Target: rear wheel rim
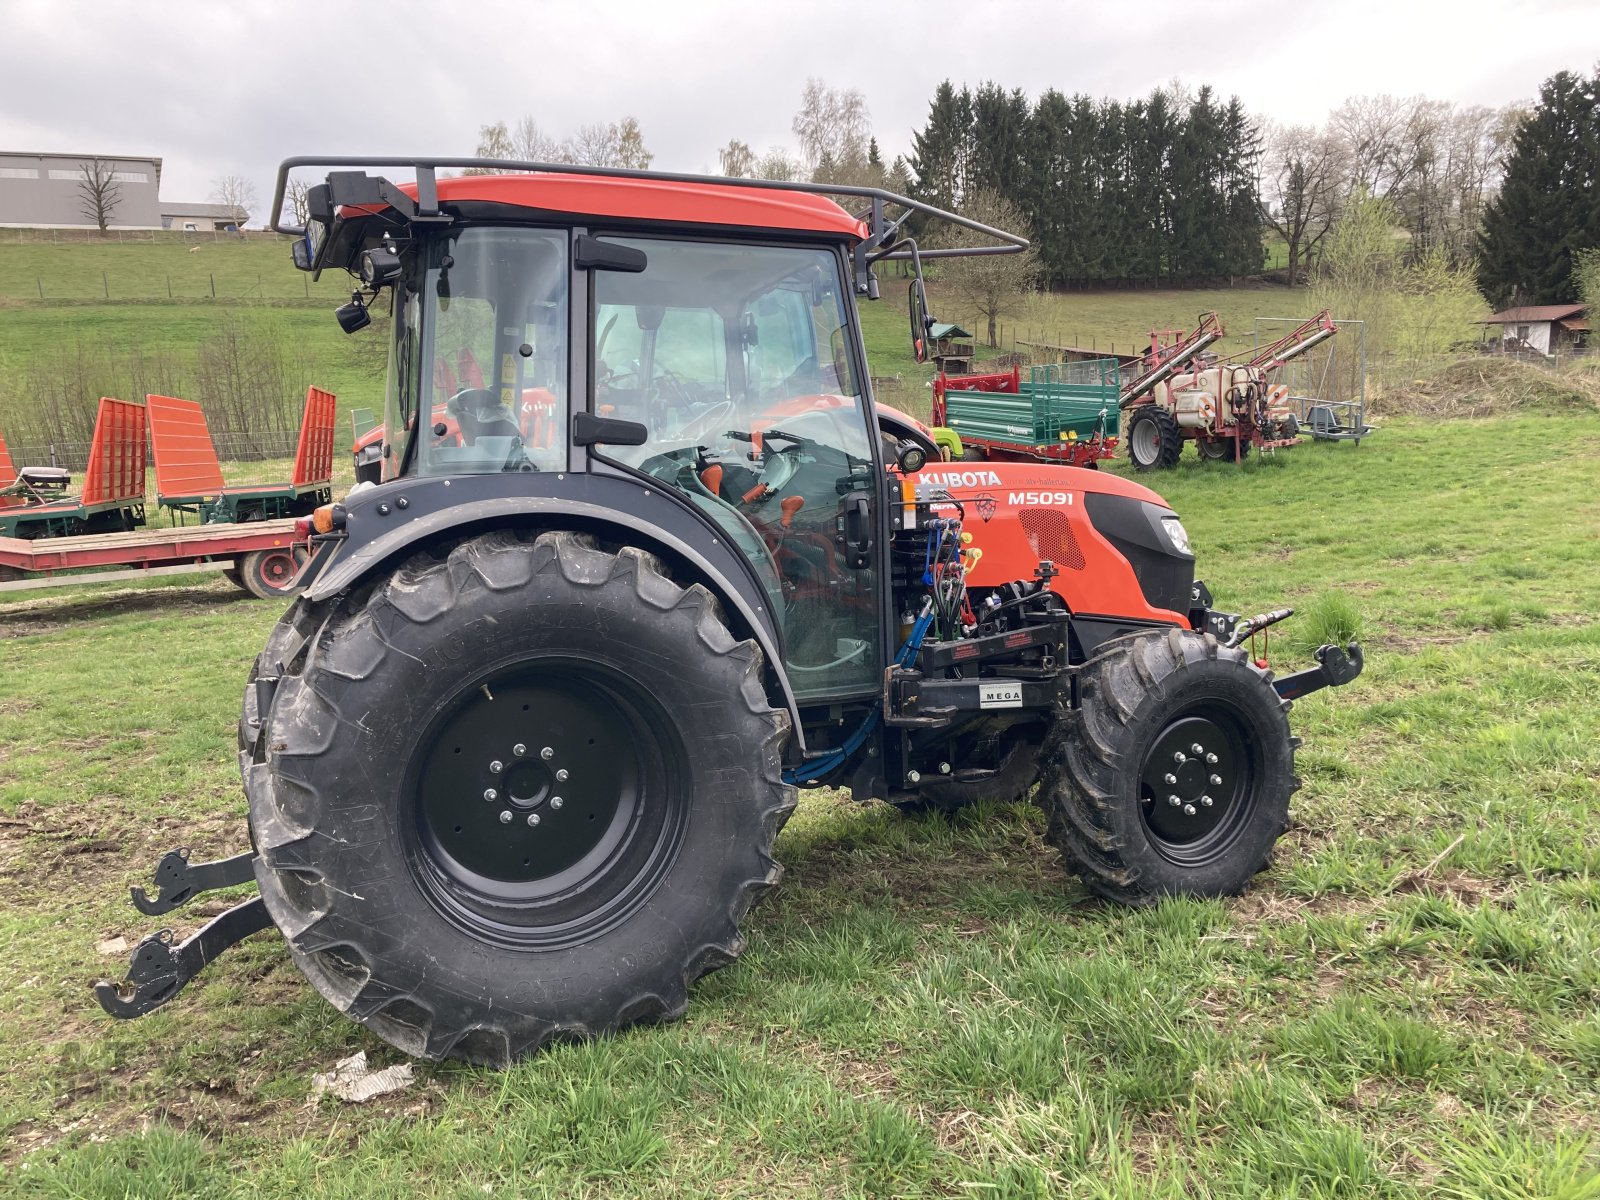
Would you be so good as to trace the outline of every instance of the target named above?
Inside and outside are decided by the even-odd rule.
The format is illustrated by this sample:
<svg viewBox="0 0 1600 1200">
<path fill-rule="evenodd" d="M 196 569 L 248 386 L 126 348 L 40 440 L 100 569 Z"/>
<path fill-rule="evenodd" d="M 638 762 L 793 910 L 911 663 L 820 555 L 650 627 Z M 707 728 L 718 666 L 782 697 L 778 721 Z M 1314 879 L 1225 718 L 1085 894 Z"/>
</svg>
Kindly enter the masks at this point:
<svg viewBox="0 0 1600 1200">
<path fill-rule="evenodd" d="M 1140 465 L 1149 465 L 1157 460 L 1160 448 L 1160 435 L 1154 420 L 1146 419 L 1138 422 L 1132 432 L 1130 446 L 1134 458 Z"/>
<path fill-rule="evenodd" d="M 1147 838 L 1159 854 L 1176 864 L 1191 867 L 1204 866 L 1225 856 L 1251 821 L 1257 806 L 1259 773 L 1244 728 L 1235 712 L 1224 704 L 1211 703 L 1189 707 L 1171 720 L 1157 737 L 1143 765 L 1138 779 L 1140 811 Z"/>
<path fill-rule="evenodd" d="M 552 656 L 524 661 L 480 676 L 441 705 L 413 756 L 404 784 L 408 861 L 422 890 L 445 917 L 479 940 L 511 948 L 554 949 L 587 941 L 627 919 L 647 903 L 677 855 L 688 815 L 686 757 L 669 716 L 636 682 L 591 662 Z"/>
</svg>

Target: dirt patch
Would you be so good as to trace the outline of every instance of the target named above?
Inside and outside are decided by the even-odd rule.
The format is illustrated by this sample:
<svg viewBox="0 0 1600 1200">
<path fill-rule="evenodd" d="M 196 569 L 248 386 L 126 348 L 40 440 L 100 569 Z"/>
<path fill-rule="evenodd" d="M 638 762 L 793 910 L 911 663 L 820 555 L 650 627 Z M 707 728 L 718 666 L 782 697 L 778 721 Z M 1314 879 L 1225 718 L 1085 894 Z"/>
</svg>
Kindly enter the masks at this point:
<svg viewBox="0 0 1600 1200">
<path fill-rule="evenodd" d="M 1592 411 L 1600 409 L 1600 373 L 1579 369 L 1555 370 L 1504 358 L 1488 356 L 1456 362 L 1425 379 L 1417 379 L 1384 394 L 1380 402 L 1383 413 L 1403 413 L 1437 417 L 1483 417 L 1529 411 Z"/>
<path fill-rule="evenodd" d="M 68 601 L 55 598 L 33 600 L 13 605 L 0 606 L 0 639 L 40 635 L 83 626 L 84 622 L 100 618 L 151 612 L 195 614 L 250 599 L 246 593 L 229 585 L 219 583 L 208 587 L 135 589 L 106 592 Z"/>
</svg>

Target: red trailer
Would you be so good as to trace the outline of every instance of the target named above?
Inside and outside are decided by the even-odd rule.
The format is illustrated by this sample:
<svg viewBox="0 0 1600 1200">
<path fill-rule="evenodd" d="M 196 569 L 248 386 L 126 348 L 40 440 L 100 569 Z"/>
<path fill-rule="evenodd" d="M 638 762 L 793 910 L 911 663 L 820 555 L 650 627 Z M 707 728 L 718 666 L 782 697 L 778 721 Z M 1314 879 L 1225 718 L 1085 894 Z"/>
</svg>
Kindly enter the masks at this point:
<svg viewBox="0 0 1600 1200">
<path fill-rule="evenodd" d="M 292 582 L 306 556 L 307 534 L 298 530 L 296 520 L 286 519 L 223 525 L 207 525 L 40 539 L 0 537 L 0 592 L 92 582 L 114 581 L 218 569 L 257 598 L 281 598 L 293 594 Z"/>
</svg>

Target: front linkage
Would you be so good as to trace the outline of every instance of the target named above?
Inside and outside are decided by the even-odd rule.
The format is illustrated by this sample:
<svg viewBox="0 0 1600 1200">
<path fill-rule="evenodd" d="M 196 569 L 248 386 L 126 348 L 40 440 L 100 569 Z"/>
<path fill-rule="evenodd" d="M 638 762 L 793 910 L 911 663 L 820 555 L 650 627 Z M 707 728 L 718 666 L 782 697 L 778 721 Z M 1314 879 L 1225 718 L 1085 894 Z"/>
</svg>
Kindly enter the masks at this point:
<svg viewBox="0 0 1600 1200">
<path fill-rule="evenodd" d="M 132 955 L 124 984 L 101 980 L 94 985 L 95 997 L 110 1016 L 125 1019 L 141 1016 L 167 1003 L 214 958 L 246 937 L 272 926 L 272 921 L 260 896 L 253 897 L 221 913 L 190 937 L 175 945 L 172 929 L 163 929 L 142 939 Z M 157 893 L 153 900 L 141 886 L 131 888 L 132 903 L 144 914 L 155 916 L 172 911 L 205 892 L 254 882 L 254 853 L 245 853 L 225 859 L 190 865 L 187 850 L 179 849 L 166 853 L 154 871 L 152 887 Z"/>
</svg>

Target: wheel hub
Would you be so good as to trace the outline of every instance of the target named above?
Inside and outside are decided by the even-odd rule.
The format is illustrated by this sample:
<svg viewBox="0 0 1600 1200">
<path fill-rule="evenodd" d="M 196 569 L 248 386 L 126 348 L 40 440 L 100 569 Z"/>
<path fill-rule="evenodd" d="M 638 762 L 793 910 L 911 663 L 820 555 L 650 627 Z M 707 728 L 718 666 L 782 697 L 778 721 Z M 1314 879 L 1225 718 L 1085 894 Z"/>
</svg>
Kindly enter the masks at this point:
<svg viewBox="0 0 1600 1200">
<path fill-rule="evenodd" d="M 1141 808 L 1145 824 L 1158 851 L 1172 859 L 1196 864 L 1211 857 L 1233 836 L 1245 815 L 1249 783 L 1249 757 L 1237 723 L 1216 713 L 1178 717 L 1161 732 L 1147 758 L 1140 779 Z"/>
<path fill-rule="evenodd" d="M 456 695 L 419 746 L 409 774 L 415 814 L 415 860 L 419 880 L 445 912 L 481 936 L 527 944 L 557 936 L 555 930 L 592 917 L 651 884 L 659 858 L 675 840 L 682 809 L 658 732 L 670 722 L 645 715 L 628 694 L 625 681 L 602 679 L 594 668 L 565 661 L 498 672 Z"/>
</svg>

